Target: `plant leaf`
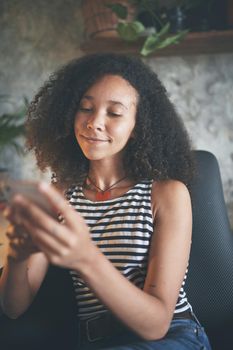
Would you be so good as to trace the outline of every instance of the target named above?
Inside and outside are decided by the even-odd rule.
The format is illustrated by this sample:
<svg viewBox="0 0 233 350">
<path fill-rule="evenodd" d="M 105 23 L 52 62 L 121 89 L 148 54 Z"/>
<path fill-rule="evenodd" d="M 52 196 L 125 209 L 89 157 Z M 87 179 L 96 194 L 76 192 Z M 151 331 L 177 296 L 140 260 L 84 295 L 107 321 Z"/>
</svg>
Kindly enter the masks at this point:
<svg viewBox="0 0 233 350">
<path fill-rule="evenodd" d="M 160 38 L 161 37 L 169 32 L 170 27 L 170 23 L 168 21 L 161 29 L 157 34 Z"/>
<path fill-rule="evenodd" d="M 123 40 L 130 41 L 136 41 L 139 37 L 141 34 L 141 33 L 145 31 L 145 28 L 141 22 L 137 21 L 133 21 L 129 23 L 126 23 L 120 22 L 117 27 L 117 31 L 119 35 Z"/>
<path fill-rule="evenodd" d="M 163 48 L 170 45 L 178 44 L 184 37 L 187 33 L 189 31 L 182 31 L 175 35 L 171 36 L 170 36 L 165 39 L 160 43 L 159 44 L 157 47 L 159 49 Z"/>
<path fill-rule="evenodd" d="M 13 147 L 15 148 L 17 152 L 23 152 L 23 148 L 22 147 L 18 142 L 18 138 L 25 135 L 25 124 L 24 126 L 26 112 L 27 108 L 26 102 L 26 98 L 24 101 L 25 103 L 26 104 L 17 111 L 13 113 L 5 113 L 1 115 L 0 116 L 0 153 L 2 152 L 5 147 Z"/>
<path fill-rule="evenodd" d="M 19 125 L 21 126 L 8 126 L 4 128 L 5 129 L 0 128 L 0 144 L 7 143 L 7 141 L 12 142 L 10 141 L 17 137 L 22 136 L 25 134 L 25 130 L 24 125 Z"/>
<path fill-rule="evenodd" d="M 140 52 L 142 54 L 140 55 L 146 56 L 153 52 L 156 49 L 160 39 L 157 33 L 154 33 L 147 37 Z"/>
<path fill-rule="evenodd" d="M 105 5 L 106 7 L 111 9 L 113 13 L 115 13 L 118 18 L 123 19 L 123 20 L 127 18 L 128 14 L 128 8 L 125 6 L 119 3 L 114 3 L 112 4 L 107 4 Z"/>
<path fill-rule="evenodd" d="M 161 38 L 161 36 L 157 33 L 151 35 L 146 39 L 140 52 L 142 56 L 147 56 L 151 53 L 158 49 L 161 49 L 167 46 L 177 44 L 184 38 L 189 31 L 188 30 L 184 30 L 172 36 L 168 36 L 165 38 Z"/>
<path fill-rule="evenodd" d="M 144 56 L 146 56 L 151 53 L 157 49 L 162 37 L 166 34 L 167 34 L 170 28 L 170 24 L 169 22 L 165 24 L 159 32 L 151 34 L 145 41 L 140 53 Z"/>
</svg>

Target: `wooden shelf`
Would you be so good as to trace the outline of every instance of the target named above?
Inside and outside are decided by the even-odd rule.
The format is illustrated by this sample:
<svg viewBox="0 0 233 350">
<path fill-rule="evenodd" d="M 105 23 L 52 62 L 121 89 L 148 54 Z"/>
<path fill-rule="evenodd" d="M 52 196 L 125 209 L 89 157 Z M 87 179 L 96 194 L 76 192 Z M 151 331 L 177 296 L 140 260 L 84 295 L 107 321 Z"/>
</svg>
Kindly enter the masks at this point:
<svg viewBox="0 0 233 350">
<path fill-rule="evenodd" d="M 224 31 L 194 32 L 188 34 L 183 41 L 176 45 L 170 46 L 166 48 L 158 50 L 152 55 L 157 56 L 172 56 L 193 55 L 200 54 L 223 53 L 233 52 L 233 30 L 226 30 Z M 116 33 L 113 31 L 108 33 L 108 36 L 104 35 L 87 40 L 81 45 L 81 49 L 86 53 L 103 52 L 110 51 L 122 53 L 131 53 L 138 54 L 143 41 L 143 39 L 135 43 L 128 43 L 119 38 Z"/>
</svg>

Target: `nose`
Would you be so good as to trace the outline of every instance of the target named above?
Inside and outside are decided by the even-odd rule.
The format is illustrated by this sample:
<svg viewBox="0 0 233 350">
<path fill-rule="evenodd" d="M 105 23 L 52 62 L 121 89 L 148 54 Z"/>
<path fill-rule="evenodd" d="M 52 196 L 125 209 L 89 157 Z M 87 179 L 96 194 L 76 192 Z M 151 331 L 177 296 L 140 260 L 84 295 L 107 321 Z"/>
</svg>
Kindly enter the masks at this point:
<svg viewBox="0 0 233 350">
<path fill-rule="evenodd" d="M 100 112 L 95 112 L 97 113 L 93 113 L 92 116 L 89 117 L 87 121 L 87 129 L 96 130 L 101 131 L 105 129 L 104 117 L 103 116 Z"/>
</svg>

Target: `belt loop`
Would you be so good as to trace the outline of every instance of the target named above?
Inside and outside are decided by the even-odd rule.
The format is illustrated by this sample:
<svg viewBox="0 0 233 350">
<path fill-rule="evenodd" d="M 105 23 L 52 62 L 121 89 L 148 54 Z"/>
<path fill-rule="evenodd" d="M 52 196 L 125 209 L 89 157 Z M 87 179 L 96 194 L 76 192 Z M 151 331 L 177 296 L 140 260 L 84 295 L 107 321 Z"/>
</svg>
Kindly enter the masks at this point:
<svg viewBox="0 0 233 350">
<path fill-rule="evenodd" d="M 190 314 L 191 314 L 193 318 L 200 327 L 202 327 L 202 326 L 198 319 L 194 313 L 193 310 L 190 310 Z"/>
<path fill-rule="evenodd" d="M 79 347 L 81 348 L 86 345 L 112 337 L 130 331 L 114 316 L 108 312 L 105 312 L 100 314 L 93 316 L 88 319 L 79 319 Z"/>
<path fill-rule="evenodd" d="M 96 320 L 100 319 L 100 316 L 96 316 L 96 317 L 86 320 L 86 330 L 87 338 L 89 342 L 95 342 L 95 341 L 103 339 L 103 337 L 102 336 L 92 337 L 91 330 L 91 323 L 96 321 Z"/>
</svg>

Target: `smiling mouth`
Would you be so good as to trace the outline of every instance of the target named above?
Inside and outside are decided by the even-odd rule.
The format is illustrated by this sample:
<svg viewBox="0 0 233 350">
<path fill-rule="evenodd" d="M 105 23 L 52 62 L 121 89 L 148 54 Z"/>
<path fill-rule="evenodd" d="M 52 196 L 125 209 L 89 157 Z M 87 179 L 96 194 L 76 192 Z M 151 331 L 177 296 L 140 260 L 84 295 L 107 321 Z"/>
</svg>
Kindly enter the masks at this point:
<svg viewBox="0 0 233 350">
<path fill-rule="evenodd" d="M 92 143 L 99 142 L 109 142 L 109 140 L 101 139 L 94 137 L 90 137 L 83 135 L 80 136 L 89 142 L 94 142 Z"/>
</svg>

